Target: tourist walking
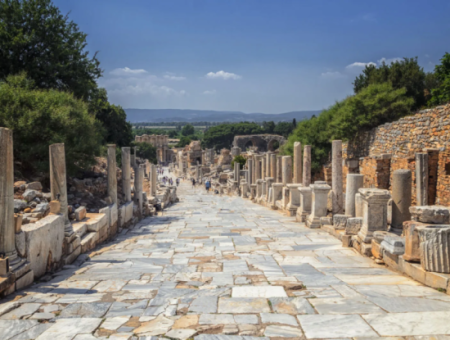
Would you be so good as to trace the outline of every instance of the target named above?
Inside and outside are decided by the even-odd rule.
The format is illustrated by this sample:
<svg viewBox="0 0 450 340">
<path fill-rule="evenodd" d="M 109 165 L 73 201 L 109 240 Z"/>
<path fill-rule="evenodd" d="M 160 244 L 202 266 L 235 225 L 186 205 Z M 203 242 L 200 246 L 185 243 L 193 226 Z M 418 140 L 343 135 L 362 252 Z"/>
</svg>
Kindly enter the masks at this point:
<svg viewBox="0 0 450 340">
<path fill-rule="evenodd" d="M 205 183 L 206 192 L 208 193 L 210 189 L 211 185 L 210 181 L 207 179 Z"/>
</svg>

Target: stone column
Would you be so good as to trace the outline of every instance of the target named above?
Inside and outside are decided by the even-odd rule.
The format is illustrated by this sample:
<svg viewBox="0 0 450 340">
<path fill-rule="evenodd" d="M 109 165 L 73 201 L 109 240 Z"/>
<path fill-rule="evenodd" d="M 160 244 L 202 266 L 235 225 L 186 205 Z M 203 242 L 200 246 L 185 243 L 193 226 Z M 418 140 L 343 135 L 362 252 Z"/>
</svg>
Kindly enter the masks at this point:
<svg viewBox="0 0 450 340">
<path fill-rule="evenodd" d="M 275 183 L 277 179 L 277 155 L 273 153 L 272 153 L 270 157 L 270 177 L 274 178 Z"/>
<path fill-rule="evenodd" d="M 130 147 L 122 147 L 122 184 L 123 190 L 125 197 L 126 202 L 130 202 L 131 200 L 131 183 L 130 156 Z"/>
<path fill-rule="evenodd" d="M 107 160 L 107 167 L 108 189 L 108 195 L 111 199 L 112 200 L 112 204 L 117 204 L 117 182 L 116 159 L 116 145 L 112 144 L 108 145 Z"/>
<path fill-rule="evenodd" d="M 270 202 L 270 194 L 272 189 L 272 185 L 274 182 L 274 178 L 272 177 L 266 177 L 266 196 L 265 200 L 268 202 Z"/>
<path fill-rule="evenodd" d="M 237 183 L 238 187 L 240 184 L 240 164 L 237 162 L 235 162 L 234 165 L 234 179 Z"/>
<path fill-rule="evenodd" d="M 363 203 L 362 198 L 360 193 L 358 192 L 359 193 L 355 194 L 355 217 L 359 217 L 362 218 L 363 216 Z"/>
<path fill-rule="evenodd" d="M 358 235 L 362 242 L 366 243 L 370 243 L 373 237 L 373 233 L 376 231 L 387 231 L 387 204 L 389 199 L 391 198 L 388 190 L 372 188 L 361 188 L 359 191 L 363 204 L 363 223 Z"/>
<path fill-rule="evenodd" d="M 298 184 L 302 183 L 302 156 L 301 143 L 299 142 L 295 142 L 294 144 L 293 157 L 294 161 L 293 176 L 293 182 L 294 184 Z"/>
<path fill-rule="evenodd" d="M 151 167 L 151 196 L 155 197 L 156 195 L 157 177 L 157 170 L 156 165 L 152 164 Z"/>
<path fill-rule="evenodd" d="M 261 175 L 261 164 L 260 157 L 257 157 L 256 160 L 255 182 L 256 184 L 256 181 L 262 178 Z"/>
<path fill-rule="evenodd" d="M 254 184 L 253 183 L 253 159 L 249 158 L 248 160 L 247 158 L 248 177 L 247 181 L 248 185 Z"/>
<path fill-rule="evenodd" d="M 283 185 L 280 181 L 280 183 L 273 183 L 272 186 L 272 199 L 271 208 L 273 209 L 277 209 L 277 201 L 280 201 L 282 198 Z"/>
<path fill-rule="evenodd" d="M 403 222 L 411 220 L 411 215 L 409 211 L 411 204 L 411 195 L 412 175 L 410 170 L 402 170 L 395 170 L 393 174 L 392 187 L 392 219 L 391 226 L 398 231 L 403 231 Z"/>
<path fill-rule="evenodd" d="M 282 159 L 282 182 L 285 187 L 286 185 L 292 183 L 292 157 L 290 156 L 283 156 Z"/>
<path fill-rule="evenodd" d="M 300 198 L 299 189 L 301 188 L 301 184 L 295 183 L 291 184 L 288 184 L 287 186 L 289 190 L 289 202 L 286 207 L 290 216 L 295 216 L 298 209 L 300 205 Z"/>
<path fill-rule="evenodd" d="M 60 213 L 64 216 L 65 224 L 65 236 L 68 237 L 74 233 L 73 228 L 69 220 L 68 213 L 68 205 L 66 175 L 65 149 L 63 143 L 56 144 L 49 145 L 50 169 L 50 176 L 51 192 L 52 200 L 58 200 L 60 203 Z"/>
<path fill-rule="evenodd" d="M 10 259 L 10 263 L 16 259 L 18 259 L 15 244 L 14 208 L 14 182 L 13 135 L 12 130 L 5 128 L 0 128 L 0 252 Z"/>
<path fill-rule="evenodd" d="M 266 158 L 263 156 L 261 156 L 261 179 L 263 179 L 264 180 L 267 175 L 266 174 Z"/>
<path fill-rule="evenodd" d="M 305 145 L 304 147 L 303 160 L 303 183 L 302 183 L 304 187 L 308 187 L 311 183 L 311 146 L 309 145 Z"/>
<path fill-rule="evenodd" d="M 352 217 L 356 217 L 355 212 L 355 196 L 358 192 L 359 189 L 363 187 L 364 175 L 356 174 L 347 174 L 346 193 L 346 197 L 345 214 Z"/>
<path fill-rule="evenodd" d="M 138 205 L 138 209 L 141 215 L 142 215 L 143 207 L 143 186 L 144 170 L 142 166 L 136 167 L 135 174 L 134 195 L 135 193 L 134 200 L 137 205 Z"/>
<path fill-rule="evenodd" d="M 255 199 L 257 200 L 260 199 L 260 198 L 262 194 L 262 185 L 263 181 L 262 179 L 258 179 L 256 182 L 256 195 Z"/>
<path fill-rule="evenodd" d="M 332 210 L 333 214 L 342 214 L 344 209 L 343 198 L 343 189 L 342 166 L 342 140 L 334 140 L 332 143 L 332 200 Z"/>
<path fill-rule="evenodd" d="M 282 183 L 282 156 L 277 156 L 276 174 L 276 183 Z"/>
<path fill-rule="evenodd" d="M 266 177 L 271 177 L 271 154 L 272 154 L 271 152 L 267 152 L 266 155 L 266 169 L 265 173 Z"/>
<path fill-rule="evenodd" d="M 416 196 L 417 206 L 421 206 L 428 205 L 428 176 L 429 178 L 428 171 L 428 153 L 416 153 L 416 174 L 415 172 L 416 178 Z"/>
<path fill-rule="evenodd" d="M 327 216 L 327 206 L 328 194 L 331 189 L 330 185 L 327 185 L 325 181 L 317 181 L 312 185 L 310 185 L 312 193 L 311 213 L 308 217 L 306 223 L 308 228 L 320 228 L 320 218 Z"/>
<path fill-rule="evenodd" d="M 308 216 L 311 212 L 311 204 L 312 192 L 310 187 L 305 187 L 303 186 L 298 188 L 299 193 L 300 197 L 300 204 L 298 210 L 297 208 L 296 220 L 299 222 L 306 222 L 307 215 Z"/>
</svg>

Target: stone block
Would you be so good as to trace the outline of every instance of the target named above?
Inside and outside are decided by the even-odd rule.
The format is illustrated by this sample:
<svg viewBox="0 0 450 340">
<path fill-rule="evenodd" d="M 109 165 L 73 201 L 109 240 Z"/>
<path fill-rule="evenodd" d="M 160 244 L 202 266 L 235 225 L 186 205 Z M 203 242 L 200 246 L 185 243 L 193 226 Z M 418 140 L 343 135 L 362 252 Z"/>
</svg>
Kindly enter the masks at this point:
<svg viewBox="0 0 450 340">
<path fill-rule="evenodd" d="M 84 236 L 86 234 L 87 230 L 87 224 L 85 221 L 81 221 L 81 222 L 74 223 L 72 224 L 73 230 L 80 238 Z"/>
<path fill-rule="evenodd" d="M 359 217 L 355 217 L 353 218 L 348 218 L 347 220 L 347 224 L 345 230 L 345 234 L 348 235 L 357 235 L 360 230 L 362 226 L 363 220 L 364 219 Z"/>
<path fill-rule="evenodd" d="M 320 217 L 320 224 L 321 226 L 330 225 L 330 226 L 333 225 L 331 217 Z"/>
<path fill-rule="evenodd" d="M 15 237 L 15 241 L 16 249 L 18 253 L 20 256 L 25 258 L 27 256 L 26 249 L 27 251 L 26 244 L 26 239 L 25 234 L 22 230 L 20 233 L 16 233 Z"/>
<path fill-rule="evenodd" d="M 31 285 L 34 281 L 34 275 L 33 270 L 30 270 L 24 275 L 15 281 L 15 290 L 17 291 Z"/>
<path fill-rule="evenodd" d="M 21 214 L 16 214 L 14 215 L 15 233 L 17 234 L 21 232 L 23 217 L 23 215 Z"/>
<path fill-rule="evenodd" d="M 396 234 L 391 233 L 387 231 L 375 231 L 373 235 L 373 240 L 378 243 L 381 244 L 381 243 L 385 238 L 385 237 L 390 235 L 391 236 L 396 236 Z"/>
<path fill-rule="evenodd" d="M 449 274 L 445 274 L 432 272 L 426 272 L 425 283 L 426 285 L 436 289 L 438 289 L 438 288 L 447 290 L 447 288 L 450 282 L 450 276 Z"/>
<path fill-rule="evenodd" d="M 371 246 L 372 256 L 373 256 L 378 259 L 382 259 L 383 258 L 383 254 L 381 244 L 376 242 L 373 238 L 371 242 Z"/>
<path fill-rule="evenodd" d="M 383 255 L 382 253 L 384 263 L 390 268 L 398 272 L 403 273 L 403 261 L 402 257 L 388 252 L 383 252 Z"/>
<path fill-rule="evenodd" d="M 51 266 L 53 263 L 57 263 L 61 260 L 63 247 L 64 231 L 64 217 L 59 215 L 50 215 L 32 224 L 23 225 L 22 229 L 25 233 L 26 238 L 27 258 L 34 273 L 35 277 L 40 277 L 45 274 L 47 268 Z"/>
<path fill-rule="evenodd" d="M 345 247 L 351 247 L 352 245 L 352 235 L 342 235 L 342 246 Z"/>
<path fill-rule="evenodd" d="M 405 239 L 402 237 L 394 235 L 387 235 L 383 240 L 381 243 L 381 247 L 382 247 L 388 252 L 398 255 L 403 255 L 405 251 Z"/>
<path fill-rule="evenodd" d="M 405 253 L 403 256 L 404 260 L 411 262 L 420 262 L 420 249 L 419 232 L 420 228 L 427 226 L 421 222 L 411 221 L 407 221 L 403 223 L 403 234 L 405 238 Z"/>
<path fill-rule="evenodd" d="M 37 195 L 39 193 L 35 190 L 27 189 L 22 195 L 23 198 L 28 202 L 32 201 Z"/>
<path fill-rule="evenodd" d="M 360 248 L 360 253 L 365 256 L 370 257 L 372 256 L 372 247 L 371 243 L 366 243 L 362 242 Z"/>
<path fill-rule="evenodd" d="M 67 265 L 73 263 L 77 258 L 80 254 L 81 250 L 81 246 L 75 248 L 72 253 L 65 257 L 64 261 L 65 265 Z"/>
<path fill-rule="evenodd" d="M 347 220 L 353 216 L 341 214 L 336 214 L 334 215 L 333 216 L 333 225 L 335 228 L 336 229 L 341 230 L 346 229 L 347 224 Z"/>
<path fill-rule="evenodd" d="M 75 211 L 75 219 L 78 221 L 82 221 L 86 216 L 86 212 L 87 214 L 86 208 L 83 206 L 79 206 Z"/>
<path fill-rule="evenodd" d="M 99 238 L 99 234 L 96 232 L 88 232 L 81 240 L 81 252 L 84 253 L 85 253 L 93 249 L 96 245 Z"/>
<path fill-rule="evenodd" d="M 87 226 L 87 230 L 90 232 L 98 232 L 103 226 L 108 224 L 108 219 L 107 215 L 100 213 L 87 213 L 86 216 L 88 219 L 86 222 Z"/>
<path fill-rule="evenodd" d="M 420 253 L 422 268 L 428 271 L 443 273 L 450 273 L 450 225 L 428 225 L 419 229 Z"/>
<path fill-rule="evenodd" d="M 409 209 L 411 216 L 411 220 L 424 223 L 443 224 L 450 224 L 450 209 L 446 207 L 442 206 L 435 205 L 433 206 L 411 206 Z"/>
<path fill-rule="evenodd" d="M 418 264 L 405 261 L 403 263 L 403 267 L 404 273 L 412 278 L 417 281 L 423 284 L 426 284 L 426 276 L 427 272 Z"/>
<path fill-rule="evenodd" d="M 60 212 L 61 206 L 60 202 L 56 200 L 51 200 L 49 204 L 50 209 L 50 213 L 57 214 L 61 213 Z"/>
</svg>

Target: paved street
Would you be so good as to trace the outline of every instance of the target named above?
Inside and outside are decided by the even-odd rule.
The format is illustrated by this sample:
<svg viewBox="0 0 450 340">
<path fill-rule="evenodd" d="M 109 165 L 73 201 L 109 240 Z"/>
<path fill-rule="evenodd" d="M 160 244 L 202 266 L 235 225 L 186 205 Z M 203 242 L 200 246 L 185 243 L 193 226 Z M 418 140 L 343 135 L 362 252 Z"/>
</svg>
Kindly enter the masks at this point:
<svg viewBox="0 0 450 340">
<path fill-rule="evenodd" d="M 276 212 L 237 197 L 220 197 L 201 188 L 192 189 L 189 180 L 181 183 L 178 193 L 180 202 L 164 211 L 163 216 L 147 218 L 130 230 L 125 230 L 116 240 L 95 251 L 88 262 L 59 271 L 51 281 L 38 284 L 0 302 L 0 339 L 79 340 L 102 339 L 157 339 L 158 335 L 168 338 L 213 340 L 292 337 L 309 339 L 326 338 L 360 338 L 402 336 L 442 335 L 450 334 L 450 296 L 427 287 L 378 265 L 349 248 L 343 248 L 337 239 L 320 230 L 312 230 Z"/>
</svg>

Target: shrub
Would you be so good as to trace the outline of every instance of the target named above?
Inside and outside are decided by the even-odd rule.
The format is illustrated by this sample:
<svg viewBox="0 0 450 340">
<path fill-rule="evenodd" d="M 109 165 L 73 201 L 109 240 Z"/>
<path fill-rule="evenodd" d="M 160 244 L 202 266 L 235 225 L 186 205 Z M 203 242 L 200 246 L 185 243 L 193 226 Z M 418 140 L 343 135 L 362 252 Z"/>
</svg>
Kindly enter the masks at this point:
<svg viewBox="0 0 450 340">
<path fill-rule="evenodd" d="M 240 165 L 240 169 L 243 169 L 244 165 L 245 167 L 246 162 L 246 158 L 245 158 L 241 155 L 237 155 L 239 156 L 235 156 L 231 163 L 232 168 L 234 168 L 235 161 L 236 163 L 237 161 Z"/>
</svg>

